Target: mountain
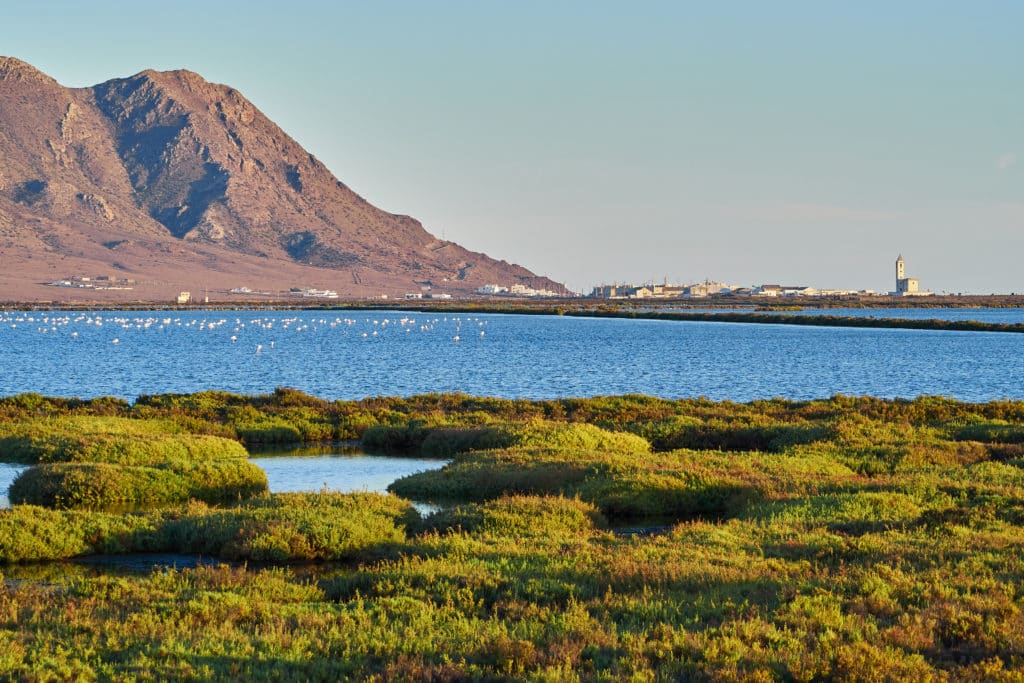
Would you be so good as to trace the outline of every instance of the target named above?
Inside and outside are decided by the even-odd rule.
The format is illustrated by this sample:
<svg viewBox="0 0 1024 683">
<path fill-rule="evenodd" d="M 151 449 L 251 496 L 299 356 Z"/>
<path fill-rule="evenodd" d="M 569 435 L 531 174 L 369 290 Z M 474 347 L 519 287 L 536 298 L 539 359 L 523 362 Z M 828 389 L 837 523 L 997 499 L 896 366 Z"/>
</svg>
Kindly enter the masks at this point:
<svg viewBox="0 0 1024 683">
<path fill-rule="evenodd" d="M 0 56 L 0 296 L 0 300 L 60 300 L 69 298 L 163 300 L 183 289 L 209 291 L 212 299 L 225 297 L 229 289 L 243 287 L 270 293 L 305 287 L 334 290 L 347 297 L 398 295 L 431 287 L 433 292 L 464 293 L 489 283 L 564 290 L 563 286 L 520 267 L 433 237 L 416 219 L 379 210 L 350 189 L 235 89 L 206 81 L 192 71 L 144 72 L 86 88 L 68 88 L 21 60 Z M 99 276 L 132 281 L 130 291 L 43 287 L 41 282 Z"/>
</svg>

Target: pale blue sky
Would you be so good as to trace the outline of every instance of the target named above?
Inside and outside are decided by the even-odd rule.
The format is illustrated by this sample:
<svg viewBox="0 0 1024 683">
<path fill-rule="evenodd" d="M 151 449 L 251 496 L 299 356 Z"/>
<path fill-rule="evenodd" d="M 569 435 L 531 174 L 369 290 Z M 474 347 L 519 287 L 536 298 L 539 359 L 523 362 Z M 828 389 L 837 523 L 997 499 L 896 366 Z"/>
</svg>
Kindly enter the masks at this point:
<svg viewBox="0 0 1024 683">
<path fill-rule="evenodd" d="M 924 287 L 954 292 L 1024 291 L 1024 34 L 1024 1 L 705 2 L 199 2 L 185 0 L 157 5 L 135 2 L 38 2 L 4 6 L 0 52 L 32 63 L 66 85 L 83 86 L 146 69 L 187 68 L 237 88 L 355 190 L 383 209 L 415 216 L 432 232 L 587 290 L 599 281 L 715 278 L 743 284 L 775 282 L 831 287 L 892 288 L 893 260 L 900 251 Z"/>
</svg>

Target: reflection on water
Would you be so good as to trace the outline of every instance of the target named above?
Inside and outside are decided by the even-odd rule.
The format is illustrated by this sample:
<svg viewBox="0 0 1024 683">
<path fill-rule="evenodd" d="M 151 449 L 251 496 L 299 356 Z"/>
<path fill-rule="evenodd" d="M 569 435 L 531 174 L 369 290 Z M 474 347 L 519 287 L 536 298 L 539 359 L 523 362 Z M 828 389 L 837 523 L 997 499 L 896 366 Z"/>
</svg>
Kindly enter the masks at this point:
<svg viewBox="0 0 1024 683">
<path fill-rule="evenodd" d="M 8 586 L 17 587 L 20 583 L 35 584 L 52 584 L 56 587 L 71 580 L 109 576 L 119 576 L 148 574 L 154 571 L 190 569 L 203 566 L 219 566 L 225 564 L 236 567 L 245 566 L 243 562 L 231 562 L 226 560 L 197 555 L 188 555 L 173 553 L 139 553 L 127 555 L 92 555 L 64 561 L 21 564 L 4 567 L 3 578 Z"/>
<path fill-rule="evenodd" d="M 449 461 L 429 458 L 387 456 L 367 454 L 356 443 L 321 444 L 296 448 L 256 451 L 251 461 L 266 471 L 271 493 L 311 491 L 372 492 L 386 493 L 387 486 L 397 479 L 414 473 L 443 467 Z M 199 566 L 225 564 L 221 559 L 170 553 L 91 556 L 70 561 L 9 567 L 4 574 L 6 582 L 11 585 L 24 581 L 35 583 L 52 581 L 60 583 L 74 577 L 148 573 L 154 570 L 192 568 Z M 0 463 L 0 490 L 6 491 L 9 484 L 25 466 Z M 306 569 L 318 575 L 341 570 L 345 563 L 327 563 L 323 567 Z M 439 510 L 438 506 L 424 502 L 412 502 L 420 515 L 428 515 Z M 0 498 L 7 508 L 7 496 Z"/>
<path fill-rule="evenodd" d="M 288 449 L 266 449 L 255 451 L 250 460 L 266 472 L 271 493 L 321 491 L 386 493 L 389 485 L 397 479 L 416 473 L 443 467 L 449 461 L 429 458 L 389 456 L 366 454 L 359 445 L 352 443 L 320 444 Z M 11 507 L 7 493 L 11 483 L 26 466 L 0 463 L 0 508 Z M 103 508 L 109 512 L 127 512 L 145 509 L 153 509 L 154 505 L 126 504 L 121 506 Z M 414 502 L 418 511 L 426 516 L 440 509 L 426 502 Z"/>
<path fill-rule="evenodd" d="M 385 494 L 389 485 L 398 479 L 415 473 L 442 468 L 448 460 L 417 457 L 405 457 L 365 454 L 360 447 L 350 444 L 306 447 L 284 451 L 257 451 L 249 460 L 263 469 L 267 475 L 269 488 L 272 493 L 304 491 L 376 492 Z"/>
<path fill-rule="evenodd" d="M 250 455 L 254 458 L 270 458 L 300 456 L 300 457 L 330 455 L 364 455 L 365 451 L 358 441 L 341 441 L 310 444 L 283 446 L 279 445 L 259 446 L 252 446 L 248 448 Z"/>
<path fill-rule="evenodd" d="M 26 465 L 21 465 L 4 463 L 0 463 L 0 509 L 11 507 L 8 495 L 9 488 L 11 484 L 23 470 L 27 469 Z"/>
</svg>

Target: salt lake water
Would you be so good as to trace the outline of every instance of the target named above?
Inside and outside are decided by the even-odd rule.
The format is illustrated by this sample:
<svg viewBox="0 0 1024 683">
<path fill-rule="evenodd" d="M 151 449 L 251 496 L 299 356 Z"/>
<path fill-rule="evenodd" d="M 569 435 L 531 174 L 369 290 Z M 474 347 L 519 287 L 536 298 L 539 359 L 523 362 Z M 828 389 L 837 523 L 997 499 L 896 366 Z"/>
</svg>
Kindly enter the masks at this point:
<svg viewBox="0 0 1024 683">
<path fill-rule="evenodd" d="M 10 485 L 22 470 L 27 468 L 23 465 L 17 465 L 0 462 L 0 509 L 6 508 L 10 506 L 8 492 Z"/>
<path fill-rule="evenodd" d="M 1018 308 L 945 308 L 941 309 L 921 308 L 807 308 L 798 310 L 754 311 L 745 311 L 770 315 L 797 315 L 820 316 L 853 317 L 863 318 L 924 320 L 933 319 L 952 321 L 975 321 L 989 323 L 1004 323 L 1011 324 L 1024 323 L 1024 309 Z M 729 312 L 736 312 L 735 308 Z"/>
<path fill-rule="evenodd" d="M 361 448 L 342 445 L 323 445 L 287 450 L 255 452 L 249 460 L 266 471 L 270 493 L 325 490 L 343 492 L 370 492 L 385 493 L 389 484 L 398 479 L 415 473 L 442 468 L 449 461 L 440 459 L 376 455 L 364 453 Z M 10 507 L 8 492 L 10 484 L 26 466 L 0 462 L 0 509 Z M 424 513 L 430 513 L 435 507 L 419 502 L 416 506 Z"/>
<path fill-rule="evenodd" d="M 269 490 L 273 493 L 299 491 L 317 491 L 322 489 L 345 492 L 370 492 L 385 493 L 389 484 L 398 479 L 415 473 L 442 468 L 448 460 L 413 457 L 403 457 L 366 454 L 356 448 L 322 446 L 311 448 L 303 448 L 273 453 L 256 452 L 249 460 L 267 472 Z"/>
<path fill-rule="evenodd" d="M 329 399 L 458 391 L 471 394 L 534 398 L 642 393 L 671 398 L 700 396 L 741 401 L 779 396 L 802 399 L 842 394 L 898 397 L 937 394 L 975 401 L 1024 397 L 1024 334 L 786 326 L 729 323 L 599 319 L 554 316 L 449 314 L 390 311 L 244 311 L 43 312 L 9 311 L 0 313 L 0 396 L 30 391 L 48 395 L 90 397 L 109 395 L 130 399 L 146 394 L 216 389 L 249 394 L 265 393 L 287 385 Z M 949 317 L 994 320 L 977 309 L 896 310 L 905 317 Z M 999 321 L 1020 322 L 1021 311 L 1006 309 Z"/>
</svg>

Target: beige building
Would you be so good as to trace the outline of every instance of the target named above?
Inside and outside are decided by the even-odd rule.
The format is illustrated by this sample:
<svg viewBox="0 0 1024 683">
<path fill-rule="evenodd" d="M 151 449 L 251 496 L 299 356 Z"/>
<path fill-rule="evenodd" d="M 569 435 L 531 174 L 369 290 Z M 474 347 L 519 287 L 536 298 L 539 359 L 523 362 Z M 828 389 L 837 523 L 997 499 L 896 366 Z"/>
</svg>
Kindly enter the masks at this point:
<svg viewBox="0 0 1024 683">
<path fill-rule="evenodd" d="M 723 282 L 715 282 L 706 280 L 702 283 L 697 283 L 686 286 L 684 291 L 687 296 L 697 298 L 732 292 L 736 287 Z"/>
<path fill-rule="evenodd" d="M 601 299 L 637 299 L 646 298 L 673 299 L 687 297 L 703 297 L 718 294 L 725 294 L 733 291 L 737 287 L 725 283 L 708 281 L 690 285 L 670 284 L 666 281 L 662 283 L 630 284 L 602 285 L 594 287 L 590 297 Z"/>
<path fill-rule="evenodd" d="M 905 273 L 905 264 L 902 255 L 899 255 L 896 262 L 896 289 L 894 293 L 897 296 L 928 296 L 933 293 L 929 291 L 924 291 L 920 289 L 920 283 L 918 279 L 907 277 Z"/>
</svg>

